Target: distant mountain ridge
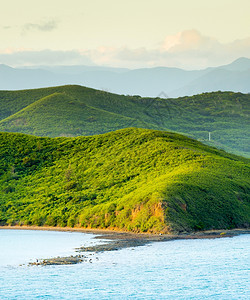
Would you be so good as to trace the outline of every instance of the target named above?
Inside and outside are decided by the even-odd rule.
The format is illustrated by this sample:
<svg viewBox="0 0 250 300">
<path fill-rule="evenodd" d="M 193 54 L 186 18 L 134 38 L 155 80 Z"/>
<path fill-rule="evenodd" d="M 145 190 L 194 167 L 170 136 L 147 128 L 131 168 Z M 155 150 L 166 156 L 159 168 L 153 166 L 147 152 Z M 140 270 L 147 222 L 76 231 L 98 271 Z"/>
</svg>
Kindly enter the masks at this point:
<svg viewBox="0 0 250 300">
<path fill-rule="evenodd" d="M 159 67 L 130 70 L 125 68 L 118 68 L 94 66 L 41 66 L 37 68 L 33 67 L 16 68 L 12 68 L 5 65 L 0 65 L 0 90 L 13 90 L 50 87 L 58 85 L 73 84 L 82 85 L 97 89 L 119 94 L 132 95 L 138 95 L 146 97 L 156 97 L 163 92 L 170 97 L 190 96 L 198 93 L 218 91 L 229 91 L 246 93 L 250 93 L 250 59 L 242 57 L 227 65 L 199 70 L 189 71 L 177 68 Z"/>
</svg>

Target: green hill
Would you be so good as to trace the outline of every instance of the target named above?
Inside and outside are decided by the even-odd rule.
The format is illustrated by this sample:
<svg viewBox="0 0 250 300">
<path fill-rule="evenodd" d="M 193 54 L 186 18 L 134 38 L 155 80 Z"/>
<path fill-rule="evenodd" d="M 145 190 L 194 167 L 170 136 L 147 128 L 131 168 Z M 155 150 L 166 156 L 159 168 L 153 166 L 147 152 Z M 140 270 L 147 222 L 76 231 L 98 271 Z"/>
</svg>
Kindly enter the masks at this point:
<svg viewBox="0 0 250 300">
<path fill-rule="evenodd" d="M 74 85 L 50 88 L 18 91 L 0 91 L 0 131 L 19 132 L 33 135 L 54 137 L 61 136 L 74 136 L 99 134 L 129 127 L 169 130 L 187 135 L 208 144 L 236 154 L 250 157 L 249 144 L 250 121 L 249 123 L 250 94 L 246 94 L 227 92 L 220 92 L 206 93 L 199 95 L 174 99 L 148 98 L 142 98 L 138 96 L 130 96 L 118 95 Z M 210 131 L 211 137 L 210 142 L 208 139 Z"/>
<path fill-rule="evenodd" d="M 76 99 L 65 93 L 59 93 L 57 92 L 38 100 L 2 121 L 0 125 L 4 128 L 8 127 L 8 130 L 12 132 L 19 132 L 19 131 L 39 136 L 48 136 L 52 137 L 65 136 L 88 135 L 93 135 L 97 133 L 103 133 L 116 130 L 118 128 L 127 128 L 132 122 L 139 127 L 144 127 L 144 123 L 138 120 L 111 112 L 90 106 Z"/>
<path fill-rule="evenodd" d="M 250 222 L 250 166 L 248 160 L 202 144 L 197 141 L 178 134 L 144 129 L 130 128 L 95 136 L 69 138 L 65 137 L 55 138 L 46 138 L 14 133 L 0 133 L 0 224 L 17 224 L 104 228 L 114 228 L 139 232 L 179 232 L 197 230 L 248 227 Z"/>
</svg>

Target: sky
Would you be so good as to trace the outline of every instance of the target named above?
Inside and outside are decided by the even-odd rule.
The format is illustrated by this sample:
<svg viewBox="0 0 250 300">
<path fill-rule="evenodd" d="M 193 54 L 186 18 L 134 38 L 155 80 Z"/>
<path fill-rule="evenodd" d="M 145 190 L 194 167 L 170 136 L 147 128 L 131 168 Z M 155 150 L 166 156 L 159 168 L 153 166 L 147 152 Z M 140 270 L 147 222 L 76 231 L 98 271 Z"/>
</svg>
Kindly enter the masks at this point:
<svg viewBox="0 0 250 300">
<path fill-rule="evenodd" d="M 0 17 L 0 63 L 12 66 L 65 65 L 97 65 L 133 68 L 164 66 L 188 69 L 199 69 L 226 64 L 240 57 L 250 57 L 250 0 L 121 0 L 36 0 L 8 0 L 1 4 Z"/>
</svg>

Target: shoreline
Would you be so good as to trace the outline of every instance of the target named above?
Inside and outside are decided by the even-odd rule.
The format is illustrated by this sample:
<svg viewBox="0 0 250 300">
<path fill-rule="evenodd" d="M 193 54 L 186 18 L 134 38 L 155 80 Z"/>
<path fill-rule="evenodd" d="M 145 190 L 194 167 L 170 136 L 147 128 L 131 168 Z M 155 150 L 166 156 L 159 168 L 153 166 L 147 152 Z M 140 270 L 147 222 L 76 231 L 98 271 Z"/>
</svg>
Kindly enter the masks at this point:
<svg viewBox="0 0 250 300">
<path fill-rule="evenodd" d="M 118 239 L 143 239 L 151 241 L 158 241 L 178 239 L 199 239 L 214 238 L 231 237 L 236 236 L 242 234 L 250 234 L 250 229 L 223 229 L 202 231 L 182 233 L 178 234 L 164 234 L 142 233 L 138 233 L 119 230 L 103 229 L 83 228 L 73 227 L 75 228 L 67 227 L 63 227 L 41 226 L 27 226 L 25 225 L 21 226 L 17 225 L 12 226 L 6 225 L 8 226 L 0 226 L 0 231 L 1 229 L 20 230 L 31 230 L 48 231 L 71 232 L 88 233 L 98 235 L 94 238 L 103 239 L 111 239 L 109 240 Z"/>
<path fill-rule="evenodd" d="M 210 239 L 232 237 L 244 234 L 250 234 L 250 229 L 213 230 L 178 234 L 156 234 L 127 232 L 114 230 L 92 229 L 61 227 L 17 226 L 0 226 L 0 230 L 4 230 L 8 229 L 13 230 L 32 230 L 49 231 L 72 232 L 76 232 L 89 234 L 93 234 L 95 235 L 94 239 L 105 240 L 99 244 L 91 246 L 75 248 L 76 255 L 68 257 L 56 257 L 47 259 L 43 259 L 29 264 L 31 266 L 63 265 L 77 264 L 89 261 L 92 262 L 92 260 L 88 255 L 98 254 L 102 252 L 119 250 L 127 248 L 133 248 L 146 245 L 155 242 L 160 242 L 187 239 L 185 240 L 196 239 Z"/>
</svg>

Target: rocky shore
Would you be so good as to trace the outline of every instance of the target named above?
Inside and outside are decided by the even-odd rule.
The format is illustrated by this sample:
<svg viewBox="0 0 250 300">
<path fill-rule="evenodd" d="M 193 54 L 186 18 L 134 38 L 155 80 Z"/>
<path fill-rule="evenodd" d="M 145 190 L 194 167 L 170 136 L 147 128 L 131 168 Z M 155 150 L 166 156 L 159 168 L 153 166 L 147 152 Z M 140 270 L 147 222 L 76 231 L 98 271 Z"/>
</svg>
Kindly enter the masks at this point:
<svg viewBox="0 0 250 300">
<path fill-rule="evenodd" d="M 80 263 L 86 261 L 87 261 L 87 257 L 83 255 L 75 255 L 77 256 L 63 257 L 59 257 L 47 259 L 38 260 L 35 262 L 33 262 L 29 263 L 29 266 L 34 266 L 34 265 L 38 266 L 40 265 L 44 266 L 51 265 L 70 265 Z"/>
<path fill-rule="evenodd" d="M 105 240 L 105 242 L 97 245 L 85 247 L 81 247 L 74 249 L 78 254 L 74 256 L 64 257 L 58 257 L 46 259 L 38 260 L 29 264 L 31 266 L 65 265 L 69 265 L 87 262 L 91 263 L 95 260 L 99 259 L 96 254 L 107 251 L 115 251 L 126 248 L 132 248 L 145 245 L 154 242 L 168 241 L 172 240 L 189 239 L 210 239 L 219 238 L 232 237 L 236 236 L 240 234 L 250 234 L 250 230 L 246 229 L 237 229 L 233 230 L 214 230 L 203 232 L 189 233 L 174 235 L 162 235 L 142 234 L 138 234 L 122 232 L 103 232 L 101 233 L 97 231 L 82 231 L 88 233 L 99 233 L 94 239 Z"/>
</svg>

